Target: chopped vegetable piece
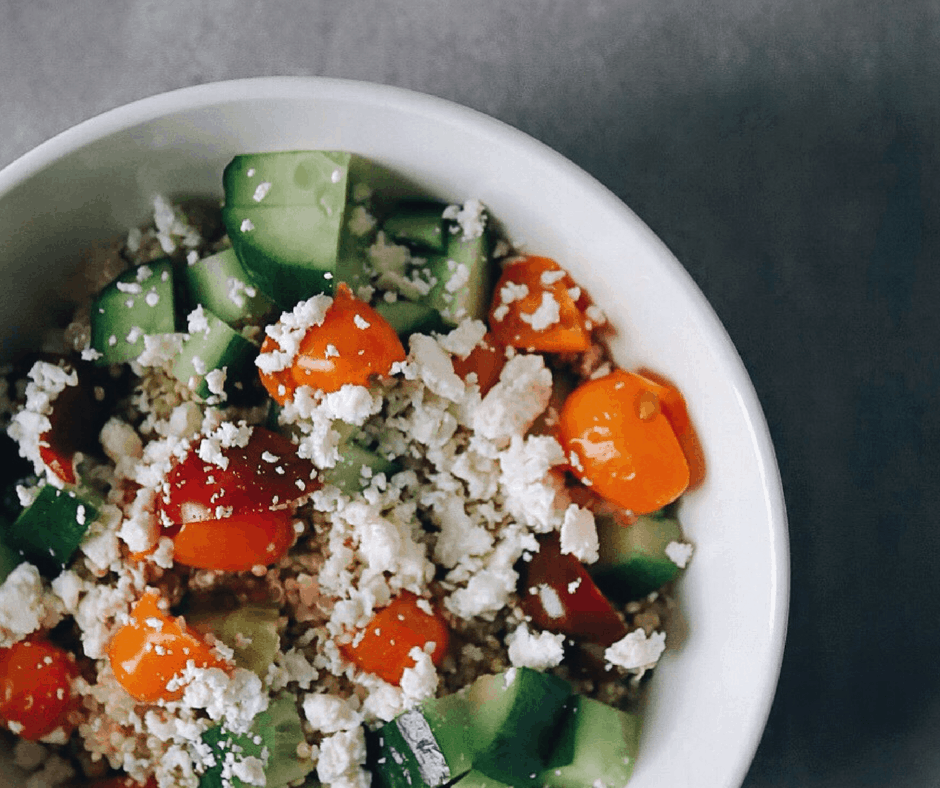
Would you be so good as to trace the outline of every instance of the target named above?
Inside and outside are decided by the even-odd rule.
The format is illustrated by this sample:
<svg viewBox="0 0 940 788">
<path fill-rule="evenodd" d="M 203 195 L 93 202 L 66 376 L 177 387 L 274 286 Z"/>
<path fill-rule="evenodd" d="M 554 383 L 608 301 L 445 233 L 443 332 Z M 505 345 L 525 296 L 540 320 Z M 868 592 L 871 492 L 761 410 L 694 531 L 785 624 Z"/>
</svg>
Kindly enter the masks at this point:
<svg viewBox="0 0 940 788">
<path fill-rule="evenodd" d="M 569 395 L 561 411 L 558 428 L 558 438 L 569 460 L 573 474 L 604 498 L 636 514 L 652 512 L 675 500 L 689 484 L 689 467 L 672 427 L 661 410 L 658 396 L 643 377 L 621 370 L 581 384 Z"/>
<path fill-rule="evenodd" d="M 249 785 L 232 773 L 233 765 L 248 758 L 256 758 L 264 766 L 265 788 L 283 788 L 302 779 L 313 770 L 313 760 L 298 757 L 298 748 L 305 740 L 301 722 L 293 697 L 282 695 L 274 699 L 265 711 L 259 713 L 252 722 L 250 731 L 245 734 L 234 734 L 220 725 L 203 732 L 202 740 L 211 747 L 216 761 L 200 778 L 199 788 L 221 788 L 229 785 L 239 788 Z M 223 775 L 231 775 L 230 779 L 223 779 Z"/>
<path fill-rule="evenodd" d="M 6 530 L 4 540 L 9 548 L 22 555 L 49 576 L 53 576 L 67 564 L 81 543 L 89 527 L 97 516 L 97 510 L 85 495 L 73 489 L 59 489 L 49 484 L 41 488 L 33 501 Z"/>
<path fill-rule="evenodd" d="M 252 373 L 252 362 L 256 353 L 256 347 L 238 332 L 210 312 L 204 310 L 205 326 L 188 334 L 171 367 L 171 374 L 203 399 L 231 390 L 236 382 L 243 381 Z M 210 373 L 218 371 L 225 373 L 220 385 L 210 385 Z"/>
<path fill-rule="evenodd" d="M 479 344 L 464 358 L 457 356 L 452 357 L 453 370 L 462 380 L 467 381 L 471 373 L 475 374 L 481 395 L 485 396 L 490 389 L 498 382 L 500 374 L 506 362 L 505 347 L 500 344 L 491 333 L 487 333 Z"/>
<path fill-rule="evenodd" d="M 511 262 L 505 268 L 495 288 L 489 315 L 489 324 L 495 338 L 504 345 L 544 352 L 584 352 L 591 347 L 591 334 L 586 316 L 579 306 L 582 297 L 570 276 L 551 258 L 526 255 Z"/>
<path fill-rule="evenodd" d="M 7 521 L 0 517 L 0 585 L 4 581 L 9 574 L 22 562 L 21 556 L 5 544 L 2 540 L 4 533 L 9 526 Z"/>
<path fill-rule="evenodd" d="M 108 646 L 108 656 L 113 671 L 118 681 L 130 695 L 141 702 L 152 703 L 159 701 L 178 700 L 183 694 L 183 687 L 168 688 L 168 684 L 174 677 L 178 677 L 190 661 L 198 668 L 214 667 L 228 670 L 229 664 L 217 657 L 205 642 L 179 619 L 168 615 L 161 607 L 161 598 L 155 590 L 148 589 L 131 610 L 131 621 L 116 632 Z"/>
<path fill-rule="evenodd" d="M 512 786 L 541 786 L 538 776 L 554 749 L 558 734 L 567 714 L 567 705 L 571 696 L 571 686 L 563 679 L 527 668 L 512 668 L 504 673 L 479 677 L 470 687 L 467 696 L 471 709 L 470 723 L 474 745 L 473 766 L 475 771 Z"/>
<path fill-rule="evenodd" d="M 444 252 L 448 239 L 443 216 L 446 206 L 440 203 L 416 202 L 401 203 L 383 222 L 382 227 L 386 234 L 399 243 L 405 243 L 421 250 L 440 253 Z"/>
<path fill-rule="evenodd" d="M 263 678 L 275 658 L 280 646 L 278 627 L 279 613 L 277 607 L 270 605 L 248 604 L 228 611 L 186 612 L 186 623 L 202 635 L 210 633 L 233 650 L 235 665 L 252 671 Z"/>
<path fill-rule="evenodd" d="M 407 354 L 396 332 L 379 313 L 365 302 L 355 297 L 345 284 L 340 284 L 321 324 L 309 328 L 300 343 L 299 351 L 288 369 L 273 373 L 260 372 L 262 383 L 274 399 L 282 404 L 292 399 L 295 389 L 305 385 L 324 392 L 335 392 L 347 384 L 367 386 L 372 375 L 387 375 L 393 363 L 404 360 Z M 276 341 L 269 335 L 262 346 L 262 354 L 276 351 Z"/>
<path fill-rule="evenodd" d="M 681 527 L 675 518 L 663 516 L 641 515 L 632 525 L 624 526 L 611 517 L 598 516 L 595 520 L 599 544 L 599 560 L 588 568 L 599 588 L 612 599 L 622 602 L 640 599 L 672 580 L 679 574 L 680 567 L 666 555 L 666 546 L 673 542 L 682 542 Z"/>
<path fill-rule="evenodd" d="M 136 359 L 144 349 L 144 335 L 173 333 L 176 326 L 173 267 L 170 259 L 162 259 L 126 270 L 101 291 L 91 306 L 91 347 L 100 354 L 97 363 L 102 364 L 122 363 Z"/>
<path fill-rule="evenodd" d="M 274 308 L 273 303 L 253 285 L 252 281 L 233 249 L 229 248 L 218 253 L 198 260 L 184 269 L 185 279 L 190 299 L 193 304 L 201 304 L 210 312 L 233 327 L 256 323 L 261 324 Z"/>
<path fill-rule="evenodd" d="M 434 332 L 442 333 L 447 331 L 447 327 L 437 309 L 425 303 L 403 300 L 399 299 L 393 302 L 380 301 L 374 308 L 386 320 L 403 340 L 414 333 L 430 334 Z"/>
<path fill-rule="evenodd" d="M 690 476 L 688 489 L 695 489 L 704 481 L 706 470 L 704 451 L 690 418 L 685 400 L 679 389 L 662 375 L 647 369 L 643 369 L 638 373 L 649 382 L 650 387 L 659 399 L 661 409 L 675 433 L 688 463 Z"/>
<path fill-rule="evenodd" d="M 610 645 L 627 634 L 627 629 L 623 620 L 595 584 L 587 570 L 573 554 L 562 554 L 558 534 L 551 534 L 540 539 L 540 549 L 522 569 L 523 574 L 520 585 L 521 602 L 524 610 L 539 627 L 550 631 L 588 640 L 604 645 Z"/>
<path fill-rule="evenodd" d="M 333 291 L 341 233 L 346 217 L 350 154 L 338 152 L 291 151 L 237 155 L 225 169 L 223 176 L 226 204 L 222 212 L 223 221 L 236 253 L 255 284 L 283 310 L 317 293 Z"/>
<path fill-rule="evenodd" d="M 294 516 L 291 511 L 283 509 L 239 513 L 229 516 L 183 523 L 173 537 L 173 557 L 175 562 L 195 568 L 233 572 L 250 570 L 257 566 L 267 566 L 275 563 L 286 555 L 296 537 L 293 528 Z"/>
<path fill-rule="evenodd" d="M 596 700 L 579 695 L 574 698 L 574 707 L 568 717 L 545 769 L 539 776 L 540 784 L 549 788 L 588 788 L 599 785 L 621 788 L 626 785 L 633 771 L 638 750 L 639 720 L 635 714 L 617 709 Z"/>
<path fill-rule="evenodd" d="M 191 449 L 172 469 L 168 475 L 163 495 L 158 496 L 158 513 L 165 526 L 175 526 L 262 511 L 288 510 L 319 487 L 314 465 L 298 456 L 297 448 L 288 438 L 256 425 L 245 442 L 233 436 L 224 446 L 225 436 L 212 435 L 196 439 Z"/>
<path fill-rule="evenodd" d="M 400 464 L 384 458 L 375 453 L 348 440 L 340 449 L 340 458 L 334 467 L 323 470 L 323 482 L 335 485 L 343 492 L 349 495 L 359 492 L 369 485 L 371 477 L 380 472 L 388 477 L 401 470 Z"/>
<path fill-rule="evenodd" d="M 24 739 L 37 740 L 61 728 L 68 734 L 73 726 L 67 717 L 76 704 L 72 696 L 71 682 L 79 674 L 74 658 L 70 653 L 40 637 L 30 637 L 0 651 L 0 723 Z"/>
<path fill-rule="evenodd" d="M 446 250 L 444 254 L 429 261 L 431 281 L 435 282 L 425 301 L 439 311 L 444 321 L 451 326 L 456 326 L 465 318 L 484 320 L 489 303 L 492 281 L 489 232 L 484 230 L 481 235 L 465 239 L 461 233 L 449 233 Z"/>
<path fill-rule="evenodd" d="M 430 656 L 435 665 L 439 665 L 448 651 L 450 638 L 448 626 L 440 614 L 433 610 L 426 612 L 427 603 L 410 592 L 403 592 L 387 606 L 376 613 L 365 630 L 350 643 L 339 644 L 341 653 L 363 671 L 377 675 L 389 683 L 398 685 L 406 668 L 414 667 L 415 662 L 410 653 L 413 648 L 425 649 L 430 644 L 434 644 Z"/>
</svg>

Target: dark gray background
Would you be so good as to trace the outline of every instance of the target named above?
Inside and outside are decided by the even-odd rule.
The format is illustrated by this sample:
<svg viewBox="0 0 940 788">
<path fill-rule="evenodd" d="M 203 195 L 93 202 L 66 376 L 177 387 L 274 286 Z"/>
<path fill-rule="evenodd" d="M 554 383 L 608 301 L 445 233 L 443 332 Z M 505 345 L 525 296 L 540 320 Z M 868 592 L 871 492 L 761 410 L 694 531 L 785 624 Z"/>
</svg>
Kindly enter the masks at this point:
<svg viewBox="0 0 940 788">
<path fill-rule="evenodd" d="M 940 3 L 935 0 L 393 0 L 267 0 L 113 0 L 0 0 L 0 167 L 70 125 L 125 102 L 176 87 L 234 77 L 285 74 L 338 76 L 394 84 L 452 99 L 503 119 L 557 149 L 609 186 L 649 224 L 684 263 L 717 310 L 752 375 L 777 447 L 789 507 L 793 574 L 790 631 L 778 696 L 746 787 L 940 786 L 940 584 L 938 508 L 938 345 L 940 150 Z"/>
</svg>

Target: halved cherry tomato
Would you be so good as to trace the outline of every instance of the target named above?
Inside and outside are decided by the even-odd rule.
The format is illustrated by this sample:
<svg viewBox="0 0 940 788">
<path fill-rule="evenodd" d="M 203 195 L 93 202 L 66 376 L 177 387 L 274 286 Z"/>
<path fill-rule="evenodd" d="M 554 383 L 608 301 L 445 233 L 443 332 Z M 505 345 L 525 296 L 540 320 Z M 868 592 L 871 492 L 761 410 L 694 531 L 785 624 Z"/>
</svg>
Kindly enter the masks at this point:
<svg viewBox="0 0 940 788">
<path fill-rule="evenodd" d="M 75 708 L 70 682 L 79 674 L 73 656 L 63 649 L 40 637 L 31 637 L 0 651 L 0 722 L 23 739 L 37 740 L 61 727 L 70 733 L 72 726 L 68 719 L 69 712 Z"/>
<path fill-rule="evenodd" d="M 465 381 L 470 373 L 475 373 L 480 392 L 484 396 L 498 381 L 502 370 L 506 363 L 505 348 L 488 332 L 479 344 L 465 357 L 453 356 L 452 361 L 454 372 Z"/>
<path fill-rule="evenodd" d="M 135 604 L 131 612 L 132 620 L 116 632 L 108 646 L 109 661 L 116 678 L 130 695 L 141 702 L 152 703 L 161 700 L 176 700 L 183 696 L 183 687 L 168 689 L 167 685 L 170 680 L 179 675 L 191 660 L 197 668 L 214 667 L 228 669 L 229 665 L 214 654 L 207 643 L 185 625 L 182 620 L 169 615 L 159 606 L 160 596 L 156 591 L 148 590 Z"/>
<path fill-rule="evenodd" d="M 539 627 L 550 631 L 588 640 L 603 645 L 609 645 L 627 635 L 626 625 L 609 601 L 597 587 L 585 568 L 573 554 L 562 554 L 558 534 L 552 534 L 540 540 L 540 549 L 523 568 L 519 590 L 523 609 Z"/>
<path fill-rule="evenodd" d="M 677 387 L 660 374 L 648 369 L 640 369 L 639 374 L 649 382 L 650 388 L 657 395 L 663 413 L 673 428 L 688 463 L 690 472 L 689 489 L 693 489 L 700 485 L 704 479 L 706 470 L 703 448 L 689 416 L 685 399 Z"/>
<path fill-rule="evenodd" d="M 578 303 L 583 297 L 568 274 L 553 259 L 536 256 L 525 256 L 510 262 L 504 269 L 495 289 L 489 316 L 489 324 L 495 339 L 504 345 L 544 352 L 584 352 L 592 345 L 589 322 Z"/>
<path fill-rule="evenodd" d="M 220 453 L 227 462 L 224 468 L 215 462 L 207 462 L 199 457 L 199 442 L 169 472 L 163 496 L 158 496 L 157 508 L 166 534 L 174 538 L 174 560 L 189 566 L 227 571 L 245 571 L 258 564 L 269 565 L 284 556 L 293 542 L 292 513 L 298 502 L 320 486 L 314 465 L 298 455 L 296 446 L 287 438 L 260 427 L 254 427 L 246 446 L 223 448 Z"/>
<path fill-rule="evenodd" d="M 689 485 L 689 466 L 672 426 L 661 410 L 658 397 L 648 381 L 638 375 L 621 370 L 616 370 L 606 376 L 581 384 L 567 397 L 560 415 L 557 435 L 575 476 L 604 498 L 636 514 L 656 511 L 677 498 Z"/>
<path fill-rule="evenodd" d="M 301 341 L 298 352 L 289 368 L 273 373 L 260 372 L 261 381 L 271 396 L 281 404 L 291 401 L 298 386 L 307 386 L 327 393 L 338 390 L 347 384 L 367 386 L 372 375 L 387 375 L 394 362 L 405 360 L 406 353 L 399 337 L 388 321 L 365 302 L 355 297 L 345 283 L 340 283 L 321 324 L 309 328 Z M 278 349 L 275 340 L 268 335 L 263 343 L 261 353 L 268 353 Z"/>
<path fill-rule="evenodd" d="M 439 665 L 446 654 L 449 646 L 449 629 L 442 616 L 432 609 L 431 614 L 421 607 L 419 597 L 409 592 L 403 592 L 387 606 L 375 614 L 363 633 L 351 643 L 338 645 L 341 653 L 363 671 L 377 675 L 389 683 L 398 685 L 406 668 L 415 666 L 410 653 L 415 646 L 423 650 L 428 643 L 436 644 L 430 656 L 435 665 Z"/>
</svg>

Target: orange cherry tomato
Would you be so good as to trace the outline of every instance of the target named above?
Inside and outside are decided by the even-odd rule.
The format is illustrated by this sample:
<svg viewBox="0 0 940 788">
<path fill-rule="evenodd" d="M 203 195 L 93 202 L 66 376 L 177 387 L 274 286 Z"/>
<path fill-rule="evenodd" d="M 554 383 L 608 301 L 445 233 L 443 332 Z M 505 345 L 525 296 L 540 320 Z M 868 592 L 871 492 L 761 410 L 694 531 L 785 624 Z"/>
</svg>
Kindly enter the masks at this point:
<svg viewBox="0 0 940 788">
<path fill-rule="evenodd" d="M 562 554 L 558 534 L 552 534 L 540 540 L 540 549 L 524 567 L 520 585 L 520 600 L 524 611 L 540 628 L 607 646 L 627 635 L 626 625 L 611 603 L 597 587 L 585 568 L 573 554 Z"/>
<path fill-rule="evenodd" d="M 528 255 L 512 261 L 505 267 L 495 288 L 489 316 L 489 324 L 495 340 L 504 345 L 544 352 L 583 352 L 591 347 L 591 334 L 588 320 L 579 305 L 586 299 L 577 291 L 574 281 L 553 259 Z"/>
<path fill-rule="evenodd" d="M 372 375 L 387 375 L 394 362 L 405 360 L 406 353 L 398 335 L 388 322 L 367 303 L 355 297 L 345 283 L 340 283 L 321 324 L 309 328 L 301 341 L 298 352 L 289 368 L 273 373 L 260 372 L 261 381 L 271 396 L 281 404 L 290 401 L 298 387 L 305 386 L 328 393 L 338 390 L 347 384 L 367 386 Z M 278 349 L 275 340 L 267 336 L 260 352 L 267 353 Z"/>
<path fill-rule="evenodd" d="M 643 377 L 620 369 L 605 376 L 581 384 L 566 399 L 559 418 L 558 436 L 574 475 L 604 498 L 636 514 L 656 511 L 677 498 L 689 485 L 689 466 L 672 426 L 662 411 L 655 391 Z"/>
<path fill-rule="evenodd" d="M 704 480 L 706 469 L 703 448 L 689 416 L 685 399 L 677 387 L 664 377 L 657 373 L 647 369 L 640 369 L 639 374 L 647 380 L 651 389 L 657 395 L 663 413 L 673 428 L 688 463 L 690 472 L 689 489 L 697 488 Z"/>
<path fill-rule="evenodd" d="M 363 671 L 377 675 L 389 683 L 398 685 L 406 668 L 415 666 L 410 653 L 414 647 L 424 649 L 427 644 L 433 642 L 435 646 L 430 656 L 435 665 L 439 665 L 446 654 L 449 646 L 449 629 L 442 616 L 434 610 L 430 613 L 422 608 L 419 597 L 409 592 L 403 592 L 387 606 L 376 613 L 362 634 L 351 643 L 338 645 L 341 653 Z"/>
<path fill-rule="evenodd" d="M 454 372 L 462 379 L 466 381 L 470 373 L 475 373 L 480 392 L 484 396 L 498 381 L 502 370 L 506 362 L 505 347 L 495 340 L 491 333 L 487 333 L 479 344 L 465 357 L 453 356 L 452 361 Z"/>
<path fill-rule="evenodd" d="M 176 618 L 169 615 L 159 606 L 160 594 L 149 589 L 135 604 L 131 612 L 132 620 L 116 632 L 108 647 L 108 657 L 116 678 L 130 695 L 141 702 L 152 703 L 161 700 L 178 700 L 183 694 L 183 687 L 168 689 L 168 682 L 179 675 L 191 660 L 197 668 L 214 667 L 228 669 L 229 665 L 214 654 L 208 644 Z"/>
<path fill-rule="evenodd" d="M 39 637 L 32 637 L 0 650 L 0 723 L 24 739 L 37 740 L 61 727 L 68 733 L 73 727 L 67 716 L 75 707 L 70 683 L 79 674 L 73 655 Z"/>
</svg>

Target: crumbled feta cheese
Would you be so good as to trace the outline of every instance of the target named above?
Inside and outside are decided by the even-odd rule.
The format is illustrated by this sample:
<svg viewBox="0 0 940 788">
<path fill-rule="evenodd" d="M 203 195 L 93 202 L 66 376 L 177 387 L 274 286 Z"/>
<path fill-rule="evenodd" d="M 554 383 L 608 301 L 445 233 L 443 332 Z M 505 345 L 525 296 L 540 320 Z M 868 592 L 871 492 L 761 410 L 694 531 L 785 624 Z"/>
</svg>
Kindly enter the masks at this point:
<svg viewBox="0 0 940 788">
<path fill-rule="evenodd" d="M 342 731 L 352 730 L 362 724 L 363 720 L 362 714 L 347 700 L 339 696 L 321 693 L 311 693 L 306 695 L 303 704 L 303 710 L 305 717 L 315 730 L 330 734 Z"/>
<path fill-rule="evenodd" d="M 592 563 L 598 561 L 598 538 L 593 514 L 590 510 L 581 508 L 572 503 L 565 512 L 560 534 L 561 553 L 565 554 L 570 553 L 584 563 Z"/>
<path fill-rule="evenodd" d="M 544 631 L 537 634 L 531 632 L 527 625 L 523 623 L 514 630 L 507 638 L 508 653 L 511 664 L 515 667 L 526 667 L 541 671 L 547 670 L 560 664 L 564 656 L 564 635 Z"/>
<path fill-rule="evenodd" d="M 627 670 L 642 673 L 654 667 L 665 649 L 665 632 L 655 632 L 648 638 L 641 628 L 630 633 L 606 649 L 604 654 L 605 660 L 611 664 Z"/>
<path fill-rule="evenodd" d="M 680 568 L 686 568 L 691 558 L 693 551 L 693 545 L 683 542 L 673 541 L 668 543 L 664 551 L 667 557 Z"/>
<path fill-rule="evenodd" d="M 527 323 L 536 331 L 542 331 L 559 322 L 560 320 L 560 305 L 555 297 L 550 293 L 544 291 L 540 304 L 534 312 L 530 313 L 520 313 L 519 317 L 523 322 Z"/>
<path fill-rule="evenodd" d="M 457 205 L 450 205 L 443 211 L 443 218 L 456 222 L 463 240 L 469 240 L 480 237 L 483 233 L 487 221 L 483 204 L 478 199 L 472 199 L 465 202 L 463 206 Z"/>
<path fill-rule="evenodd" d="M 9 574 L 0 586 L 0 648 L 6 648 L 43 627 L 50 628 L 62 618 L 62 606 L 57 596 L 45 588 L 37 568 L 30 563 L 21 563 Z"/>
</svg>

